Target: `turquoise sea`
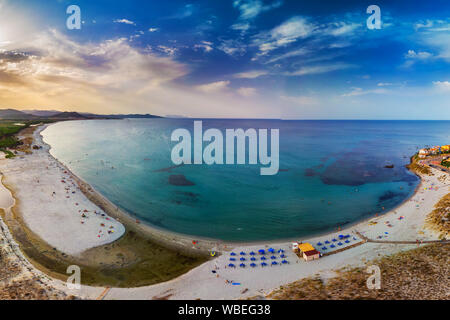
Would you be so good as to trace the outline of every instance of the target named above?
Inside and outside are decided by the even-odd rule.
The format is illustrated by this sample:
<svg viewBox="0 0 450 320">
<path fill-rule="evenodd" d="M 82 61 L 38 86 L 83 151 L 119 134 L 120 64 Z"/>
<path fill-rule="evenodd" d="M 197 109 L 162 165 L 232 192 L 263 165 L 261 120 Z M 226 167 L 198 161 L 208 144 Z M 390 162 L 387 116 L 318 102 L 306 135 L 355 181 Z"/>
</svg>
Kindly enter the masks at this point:
<svg viewBox="0 0 450 320">
<path fill-rule="evenodd" d="M 410 158 L 420 147 L 450 143 L 450 121 L 292 121 L 270 120 L 203 120 L 203 129 L 216 128 L 221 130 L 239 128 L 271 128 L 280 130 L 280 172 L 273 176 L 260 176 L 260 165 L 187 165 L 175 167 L 170 158 L 172 148 L 176 143 L 170 141 L 172 130 L 179 128 L 193 129 L 193 119 L 127 119 L 123 120 L 97 120 L 62 122 L 51 125 L 43 133 L 44 141 L 52 146 L 51 154 L 65 164 L 75 173 L 118 206 L 139 219 L 155 227 L 189 235 L 233 241 L 249 241 L 296 238 L 333 230 L 388 210 L 400 204 L 413 193 L 419 182 L 418 178 L 404 168 Z M 191 183 L 187 185 L 177 185 L 180 178 Z M 393 169 L 384 167 L 391 164 L 395 165 Z"/>
</svg>

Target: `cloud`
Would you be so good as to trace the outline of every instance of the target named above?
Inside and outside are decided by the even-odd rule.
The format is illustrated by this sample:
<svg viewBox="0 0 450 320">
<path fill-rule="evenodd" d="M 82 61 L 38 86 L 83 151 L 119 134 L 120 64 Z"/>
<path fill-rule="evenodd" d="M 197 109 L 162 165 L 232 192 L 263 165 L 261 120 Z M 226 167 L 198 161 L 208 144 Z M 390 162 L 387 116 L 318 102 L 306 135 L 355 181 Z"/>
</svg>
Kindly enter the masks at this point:
<svg viewBox="0 0 450 320">
<path fill-rule="evenodd" d="M 258 46 L 261 54 L 264 55 L 279 48 L 284 47 L 300 39 L 304 39 L 312 35 L 316 27 L 315 25 L 311 23 L 304 17 L 296 16 L 286 21 L 280 25 L 267 32 L 263 32 L 257 35 L 256 36 L 253 43 Z"/>
<path fill-rule="evenodd" d="M 444 92 L 450 92 L 450 81 L 434 81 L 433 84 L 439 91 Z"/>
<path fill-rule="evenodd" d="M 224 52 L 229 55 L 234 56 L 243 56 L 247 51 L 247 46 L 244 42 L 237 40 L 231 39 L 227 39 L 229 40 L 223 40 L 219 46 L 218 45 L 218 49 Z"/>
<path fill-rule="evenodd" d="M 119 23 L 131 25 L 136 25 L 136 23 L 130 20 L 126 19 L 117 19 L 112 22 L 117 23 Z"/>
<path fill-rule="evenodd" d="M 207 93 L 213 93 L 222 92 L 227 89 L 230 83 L 230 81 L 218 81 L 216 82 L 210 83 L 196 86 L 196 89 L 199 91 Z"/>
<path fill-rule="evenodd" d="M 434 56 L 430 53 L 425 51 L 421 51 L 417 52 L 413 50 L 408 50 L 407 54 L 405 54 L 405 58 L 410 59 L 425 60 L 430 58 Z"/>
<path fill-rule="evenodd" d="M 359 23 L 336 22 L 335 22 L 330 24 L 329 25 L 324 31 L 325 32 L 333 36 L 342 36 L 352 34 L 356 29 L 361 27 L 362 25 Z"/>
<path fill-rule="evenodd" d="M 232 5 L 240 11 L 240 15 L 239 19 L 244 20 L 253 19 L 263 12 L 271 10 L 279 7 L 284 3 L 281 1 L 275 1 L 270 4 L 265 5 L 262 0 L 235 0 Z"/>
<path fill-rule="evenodd" d="M 320 65 L 312 66 L 306 66 L 302 67 L 295 71 L 291 72 L 285 72 L 284 75 L 291 76 L 300 76 L 314 74 L 320 74 L 327 73 L 335 71 L 347 69 L 351 68 L 355 68 L 356 66 L 354 65 L 342 63 L 337 63 L 335 64 Z"/>
<path fill-rule="evenodd" d="M 266 71 L 262 70 L 251 70 L 253 71 L 248 71 L 235 74 L 234 76 L 235 78 L 246 79 L 254 79 L 262 76 L 270 74 Z"/>
<path fill-rule="evenodd" d="M 213 42 L 203 41 L 199 44 L 194 45 L 194 49 L 201 49 L 205 51 L 206 52 L 211 52 L 213 50 L 212 43 Z"/>
<path fill-rule="evenodd" d="M 162 18 L 164 19 L 182 19 L 187 18 L 193 15 L 194 11 L 194 6 L 191 4 L 187 4 L 180 9 L 174 14 L 167 17 Z"/>
<path fill-rule="evenodd" d="M 237 90 L 237 93 L 245 97 L 252 97 L 256 95 L 257 94 L 257 90 L 255 88 L 249 87 L 242 87 Z"/>
<path fill-rule="evenodd" d="M 362 88 L 354 87 L 353 87 L 351 92 L 341 95 L 344 97 L 349 97 L 360 96 L 370 94 L 385 94 L 389 92 L 389 91 L 383 88 L 379 88 L 370 90 L 363 90 Z"/>
</svg>

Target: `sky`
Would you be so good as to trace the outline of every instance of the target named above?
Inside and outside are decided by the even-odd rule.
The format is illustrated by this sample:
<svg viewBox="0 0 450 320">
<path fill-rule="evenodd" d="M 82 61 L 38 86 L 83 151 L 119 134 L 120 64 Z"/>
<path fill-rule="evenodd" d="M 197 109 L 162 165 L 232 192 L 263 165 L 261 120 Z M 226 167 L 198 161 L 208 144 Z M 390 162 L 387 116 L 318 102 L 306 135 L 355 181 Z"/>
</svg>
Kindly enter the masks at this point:
<svg viewBox="0 0 450 320">
<path fill-rule="evenodd" d="M 38 109 L 100 113 L 151 113 L 156 115 L 213 118 L 338 119 L 392 119 L 435 120 L 450 119 L 450 4 L 447 0 L 413 1 L 346 0 L 338 1 L 269 0 L 171 1 L 0 0 L 0 108 L 13 108 L 21 110 Z M 66 23 L 71 14 L 66 12 L 69 5 L 78 5 L 81 13 L 81 29 L 68 29 Z M 370 5 L 377 5 L 381 11 L 381 29 L 370 29 L 366 24 L 371 14 L 366 11 Z"/>
</svg>

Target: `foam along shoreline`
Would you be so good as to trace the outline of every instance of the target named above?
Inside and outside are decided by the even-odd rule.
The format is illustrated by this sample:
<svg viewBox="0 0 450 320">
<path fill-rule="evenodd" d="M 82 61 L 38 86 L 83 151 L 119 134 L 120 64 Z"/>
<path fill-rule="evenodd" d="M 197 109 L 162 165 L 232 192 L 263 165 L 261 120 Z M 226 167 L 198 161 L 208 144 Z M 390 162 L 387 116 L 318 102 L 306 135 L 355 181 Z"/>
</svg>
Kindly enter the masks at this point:
<svg viewBox="0 0 450 320">
<path fill-rule="evenodd" d="M 334 271 L 347 265 L 362 266 L 366 261 L 388 254 L 415 247 L 415 245 L 404 245 L 369 243 L 311 262 L 302 262 L 290 250 L 291 241 L 270 241 L 263 244 L 231 244 L 219 243 L 224 254 L 197 267 L 175 279 L 155 285 L 136 288 L 112 288 L 105 294 L 105 299 L 150 299 L 168 296 L 172 299 L 233 299 L 265 294 L 282 285 L 316 274 L 326 278 L 334 275 Z M 73 213 L 73 198 L 66 198 L 64 191 L 60 197 L 52 197 L 52 193 L 55 188 L 61 188 L 65 191 L 61 178 L 62 173 L 68 170 L 48 153 L 49 147 L 43 144 L 40 133 L 45 127 L 40 127 L 34 134 L 35 141 L 44 147 L 31 155 L 11 161 L 0 161 L 0 170 L 4 175 L 5 185 L 10 186 L 18 200 L 19 210 L 26 224 L 43 239 L 47 241 L 63 252 L 78 252 L 100 245 L 102 241 L 113 241 L 120 237 L 123 225 L 111 216 L 110 221 L 117 223 L 115 232 L 104 239 L 96 237 L 102 219 L 93 214 L 95 230 L 86 228 L 87 224 L 81 224 L 78 209 Z M 424 228 L 425 218 L 433 209 L 435 204 L 448 193 L 450 180 L 448 175 L 432 168 L 433 176 L 421 176 L 421 183 L 414 195 L 400 206 L 381 216 L 358 223 L 339 232 L 313 237 L 302 240 L 315 244 L 336 237 L 340 234 L 355 234 L 356 231 L 371 239 L 384 238 L 388 240 L 437 240 L 437 233 Z M 146 231 L 168 245 L 178 245 L 186 248 L 207 249 L 218 243 L 213 241 L 201 241 L 194 247 L 189 238 L 154 229 L 141 223 L 137 225 L 135 219 L 125 214 L 121 217 L 119 209 L 115 214 L 116 207 L 109 202 L 98 206 L 89 201 L 108 201 L 99 195 L 91 197 L 97 193 L 93 190 L 85 190 L 87 197 L 76 189 L 77 201 L 90 211 L 99 211 L 109 204 L 106 211 L 125 224 Z M 229 262 L 229 250 L 249 252 L 268 247 L 284 249 L 290 264 L 265 268 L 226 268 Z M 76 294 L 86 298 L 97 298 L 105 288 L 83 286 Z M 64 178 L 69 181 L 84 183 L 75 176 Z M 240 282 L 241 286 L 231 286 L 226 280 Z M 71 229 L 61 235 L 61 224 Z M 55 208 L 62 210 L 67 209 L 67 213 L 55 213 Z M 36 214 L 36 208 L 42 209 Z"/>
<path fill-rule="evenodd" d="M 39 150 L 33 150 L 33 154 L 25 156 L 18 156 L 12 161 L 1 161 L 0 170 L 4 176 L 3 181 L 4 185 L 9 186 L 18 200 L 17 207 L 24 222 L 34 233 L 51 246 L 64 253 L 75 256 L 88 249 L 110 243 L 120 238 L 125 232 L 125 227 L 120 222 L 109 216 L 101 209 L 89 200 L 81 191 L 72 174 L 61 164 L 52 157 L 48 152 L 49 147 L 42 143 L 40 133 L 46 126 L 36 129 L 33 135 L 36 143 L 43 148 Z"/>
</svg>

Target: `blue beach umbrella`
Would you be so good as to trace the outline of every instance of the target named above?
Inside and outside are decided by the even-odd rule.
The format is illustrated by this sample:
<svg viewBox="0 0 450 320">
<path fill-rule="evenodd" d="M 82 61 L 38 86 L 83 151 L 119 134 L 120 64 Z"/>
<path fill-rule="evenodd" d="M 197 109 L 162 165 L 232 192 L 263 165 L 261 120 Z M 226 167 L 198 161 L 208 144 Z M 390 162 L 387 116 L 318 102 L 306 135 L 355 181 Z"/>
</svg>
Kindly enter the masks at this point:
<svg viewBox="0 0 450 320">
<path fill-rule="evenodd" d="M 317 245 L 320 246 L 323 244 L 320 242 L 318 242 Z"/>
<path fill-rule="evenodd" d="M 236 253 L 232 252 L 229 254 L 232 256 L 236 256 Z"/>
<path fill-rule="evenodd" d="M 250 266 L 253 268 L 257 266 L 255 263 L 252 263 Z"/>
<path fill-rule="evenodd" d="M 276 251 L 272 248 L 270 248 L 267 250 L 271 253 L 275 252 Z"/>
<path fill-rule="evenodd" d="M 353 237 L 353 240 L 357 240 L 357 238 L 355 237 Z"/>
<path fill-rule="evenodd" d="M 262 262 L 261 265 L 263 267 L 267 266 L 268 265 L 264 262 Z"/>
<path fill-rule="evenodd" d="M 241 268 L 245 268 L 246 265 L 243 263 L 241 263 L 240 266 Z"/>
<path fill-rule="evenodd" d="M 350 243 L 350 241 L 348 240 L 346 240 L 345 243 Z"/>
<path fill-rule="evenodd" d="M 334 238 L 331 240 L 334 242 L 338 241 Z"/>
<path fill-rule="evenodd" d="M 287 260 L 283 260 L 282 263 L 283 264 L 287 264 L 289 262 Z"/>
<path fill-rule="evenodd" d="M 256 261 L 256 258 L 255 257 L 251 257 L 250 261 L 251 260 L 252 261 Z"/>
<path fill-rule="evenodd" d="M 242 251 L 241 253 L 240 251 L 240 255 L 245 255 L 245 252 Z"/>
<path fill-rule="evenodd" d="M 242 257 L 241 256 L 240 261 L 245 261 L 246 259 Z"/>
<path fill-rule="evenodd" d="M 276 256 L 271 256 L 271 259 L 274 260 L 276 259 Z"/>
<path fill-rule="evenodd" d="M 282 249 L 280 249 L 279 248 L 278 253 L 283 253 L 286 251 Z"/>
<path fill-rule="evenodd" d="M 252 251 L 253 252 L 248 253 L 253 256 L 256 254 L 256 253 Z"/>
<path fill-rule="evenodd" d="M 283 258 L 287 257 L 283 254 L 279 256 L 281 257 L 279 258 Z"/>
<path fill-rule="evenodd" d="M 265 254 L 265 250 L 261 249 L 257 252 L 260 252 L 258 253 L 264 255 Z"/>
<path fill-rule="evenodd" d="M 338 236 L 340 239 L 344 238 L 344 234 L 343 236 L 342 234 Z"/>
<path fill-rule="evenodd" d="M 266 257 L 263 256 L 262 258 L 261 256 L 261 260 L 266 260 Z"/>
<path fill-rule="evenodd" d="M 322 246 L 322 250 L 327 250 L 327 247 L 324 246 L 323 248 Z"/>
<path fill-rule="evenodd" d="M 325 244 L 330 244 L 330 241 L 327 240 L 326 239 Z"/>
<path fill-rule="evenodd" d="M 228 260 L 232 261 L 236 261 L 236 259 L 235 258 L 231 258 Z"/>
<path fill-rule="evenodd" d="M 344 245 L 340 242 L 337 244 L 340 246 Z"/>
<path fill-rule="evenodd" d="M 234 269 L 235 265 L 231 263 L 227 266 L 232 267 L 233 267 Z"/>
<path fill-rule="evenodd" d="M 276 261 L 272 261 L 272 265 L 277 265 L 278 263 Z"/>
<path fill-rule="evenodd" d="M 329 247 L 334 248 L 335 248 L 335 245 L 333 244 Z"/>
</svg>

